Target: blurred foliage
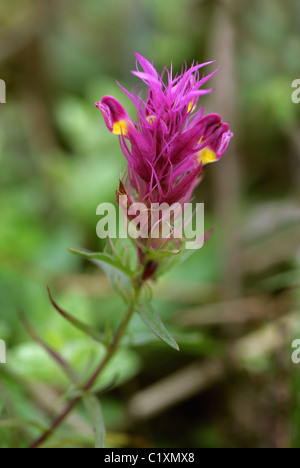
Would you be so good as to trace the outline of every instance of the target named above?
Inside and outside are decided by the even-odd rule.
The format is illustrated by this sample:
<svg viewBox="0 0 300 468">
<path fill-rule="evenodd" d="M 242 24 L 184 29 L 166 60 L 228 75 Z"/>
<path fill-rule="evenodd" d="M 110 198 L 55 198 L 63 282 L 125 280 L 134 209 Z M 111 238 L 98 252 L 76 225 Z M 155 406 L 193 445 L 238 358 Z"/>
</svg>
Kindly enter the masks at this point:
<svg viewBox="0 0 300 468">
<path fill-rule="evenodd" d="M 24 446 L 50 421 L 53 412 L 36 396 L 49 388 L 54 409 L 60 394 L 70 390 L 61 372 L 45 353 L 27 335 L 17 313 L 21 309 L 46 342 L 71 361 L 84 377 L 87 365 L 91 372 L 104 350 L 66 322 L 51 308 L 45 286 L 52 285 L 59 303 L 72 314 L 100 331 L 109 330 L 118 323 L 123 312 L 123 305 L 103 276 L 84 260 L 69 253 L 68 247 L 83 247 L 99 252 L 104 244 L 96 238 L 96 206 L 102 202 L 114 202 L 119 176 L 125 164 L 117 139 L 110 135 L 92 104 L 106 94 L 112 94 L 123 103 L 134 117 L 134 109 L 114 80 L 130 88 L 135 82 L 128 72 L 134 68 L 134 49 L 154 60 L 158 69 L 171 62 L 177 70 L 186 62 L 211 60 L 208 53 L 214 32 L 213 16 L 218 2 L 210 0 L 126 0 L 93 0 L 77 1 L 12 0 L 0 4 L 0 77 L 7 83 L 7 104 L 0 107 L 0 214 L 0 337 L 8 344 L 8 364 L 0 368 L 0 448 Z M 219 251 L 220 238 L 216 186 L 212 168 L 197 196 L 206 202 L 206 228 L 216 225 L 217 231 L 205 247 L 167 275 L 160 285 L 155 286 L 156 308 L 180 344 L 181 353 L 176 354 L 154 339 L 137 315 L 131 323 L 127 344 L 112 361 L 103 376 L 102 387 L 114 381 L 113 388 L 102 397 L 104 416 L 108 426 L 108 446 L 215 447 L 300 446 L 299 411 L 299 371 L 290 362 L 290 340 L 271 353 L 262 354 L 259 359 L 239 372 L 231 372 L 216 385 L 149 420 L 126 425 L 128 401 L 136 392 L 195 361 L 204 362 L 209 355 L 223 360 L 231 343 L 282 315 L 299 312 L 299 242 L 300 236 L 299 195 L 300 158 L 299 129 L 300 106 L 291 102 L 291 82 L 299 77 L 300 37 L 300 9 L 298 0 L 242 0 L 234 3 L 232 26 L 236 33 L 237 103 L 238 119 L 235 137 L 242 174 L 240 200 L 241 212 L 239 223 L 243 239 L 241 277 L 243 287 L 241 300 L 257 295 L 262 318 L 243 322 L 239 317 L 247 310 L 240 306 L 230 323 L 218 322 L 197 326 L 202 311 L 223 301 Z M 85 431 L 88 420 L 84 409 L 79 406 L 77 413 L 83 428 L 63 426 L 49 442 L 53 446 L 92 446 L 92 436 Z M 273 311 L 268 316 L 260 302 L 260 295 L 273 301 Z M 276 309 L 283 294 L 289 295 L 281 312 Z M 10 427 L 1 427 L 1 422 L 10 420 Z M 209 97 L 203 103 L 210 107 Z M 35 424 L 19 424 L 25 420 Z"/>
</svg>

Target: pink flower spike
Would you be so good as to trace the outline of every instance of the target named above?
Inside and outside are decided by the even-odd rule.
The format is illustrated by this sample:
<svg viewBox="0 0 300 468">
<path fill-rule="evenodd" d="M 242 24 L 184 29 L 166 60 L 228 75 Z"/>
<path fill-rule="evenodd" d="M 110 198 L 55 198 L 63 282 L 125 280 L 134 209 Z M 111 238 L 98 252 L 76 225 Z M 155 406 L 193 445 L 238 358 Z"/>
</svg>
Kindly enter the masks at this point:
<svg viewBox="0 0 300 468">
<path fill-rule="evenodd" d="M 146 95 L 144 96 L 135 88 L 131 93 L 119 85 L 135 105 L 137 112 L 137 119 L 134 123 L 119 102 L 114 97 L 106 96 L 95 105 L 102 113 L 108 128 L 111 132 L 119 135 L 121 148 L 128 162 L 127 175 L 124 185 L 131 200 L 158 203 L 164 202 L 171 204 L 176 202 L 185 203 L 191 199 L 193 191 L 200 182 L 204 165 L 219 160 L 224 154 L 233 135 L 230 130 L 228 124 L 224 123 L 218 114 L 205 115 L 203 107 L 198 109 L 198 102 L 202 95 L 209 94 L 213 90 L 201 88 L 218 70 L 208 75 L 200 76 L 200 69 L 215 62 L 193 65 L 188 69 L 186 65 L 179 74 L 173 76 L 173 70 L 164 69 L 162 74 L 158 73 L 153 64 L 141 55 L 136 53 L 137 70 L 132 73 L 146 84 Z"/>
</svg>

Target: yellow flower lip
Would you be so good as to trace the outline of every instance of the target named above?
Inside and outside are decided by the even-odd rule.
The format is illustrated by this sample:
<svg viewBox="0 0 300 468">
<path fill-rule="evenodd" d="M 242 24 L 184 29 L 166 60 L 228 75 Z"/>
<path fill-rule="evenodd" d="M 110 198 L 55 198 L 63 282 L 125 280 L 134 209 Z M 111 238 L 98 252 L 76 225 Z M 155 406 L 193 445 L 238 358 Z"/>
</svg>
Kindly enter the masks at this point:
<svg viewBox="0 0 300 468">
<path fill-rule="evenodd" d="M 213 151 L 208 148 L 203 148 L 198 154 L 198 162 L 203 164 L 204 165 L 215 162 L 217 159 L 217 154 Z"/>
<path fill-rule="evenodd" d="M 110 96 L 104 96 L 100 102 L 96 102 L 95 106 L 102 112 L 106 125 L 110 132 L 116 135 L 127 137 L 129 132 L 132 127 L 131 120 L 123 106 L 114 98 Z"/>
<path fill-rule="evenodd" d="M 128 133 L 128 123 L 127 121 L 122 119 L 118 121 L 113 124 L 113 133 L 117 135 L 122 135 L 126 136 Z"/>
</svg>

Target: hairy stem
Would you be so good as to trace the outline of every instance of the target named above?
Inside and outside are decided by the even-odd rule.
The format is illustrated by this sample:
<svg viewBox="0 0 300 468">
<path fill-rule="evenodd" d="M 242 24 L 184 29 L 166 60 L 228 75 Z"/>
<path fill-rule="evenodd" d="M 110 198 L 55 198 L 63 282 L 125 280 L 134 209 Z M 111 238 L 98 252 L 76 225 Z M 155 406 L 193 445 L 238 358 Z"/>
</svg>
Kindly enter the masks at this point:
<svg viewBox="0 0 300 468">
<path fill-rule="evenodd" d="M 114 355 L 131 319 L 135 309 L 136 302 L 140 289 L 140 283 L 137 283 L 134 289 L 134 293 L 128 308 L 124 319 L 117 330 L 111 343 L 106 352 L 105 356 L 95 371 L 86 383 L 82 387 L 82 392 L 88 392 L 93 386 L 98 377 Z M 31 444 L 29 448 L 39 448 L 54 432 L 71 412 L 81 399 L 81 395 L 75 397 L 69 402 L 58 416 L 54 420 L 48 429 L 38 438 Z"/>
</svg>

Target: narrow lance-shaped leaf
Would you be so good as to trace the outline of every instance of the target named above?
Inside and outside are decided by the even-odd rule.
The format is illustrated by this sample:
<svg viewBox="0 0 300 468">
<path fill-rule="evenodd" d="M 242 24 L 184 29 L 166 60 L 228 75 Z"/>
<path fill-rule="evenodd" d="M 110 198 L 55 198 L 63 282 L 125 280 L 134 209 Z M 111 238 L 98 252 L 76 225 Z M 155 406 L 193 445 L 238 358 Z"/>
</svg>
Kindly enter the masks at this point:
<svg viewBox="0 0 300 468">
<path fill-rule="evenodd" d="M 95 448 L 105 448 L 105 442 L 106 434 L 105 425 L 101 408 L 100 403 L 96 396 L 92 395 L 84 396 L 84 403 L 89 416 L 92 423 L 95 436 Z"/>
<path fill-rule="evenodd" d="M 95 253 L 83 250 L 71 249 L 69 249 L 70 252 L 88 259 L 91 260 L 97 260 L 104 263 L 109 265 L 121 271 L 128 276 L 132 277 L 132 273 L 129 268 L 125 266 L 121 263 L 119 259 L 114 258 L 110 255 L 106 253 Z"/>
<path fill-rule="evenodd" d="M 149 249 L 144 251 L 145 255 L 146 255 L 147 259 L 152 260 L 162 260 L 166 258 L 172 258 L 179 255 L 181 252 L 181 250 L 173 251 L 163 250 L 159 250 Z"/>
<path fill-rule="evenodd" d="M 103 336 L 88 325 L 82 322 L 65 311 L 61 308 L 57 304 L 52 297 L 50 290 L 47 287 L 50 300 L 53 306 L 58 312 L 58 313 L 71 323 L 74 326 L 83 332 L 88 335 L 94 340 L 101 343 L 102 345 L 105 341 L 105 336 Z"/>
<path fill-rule="evenodd" d="M 94 253 L 81 250 L 68 249 L 73 253 L 83 257 L 87 259 L 102 269 L 106 275 L 110 280 L 112 284 L 118 291 L 122 293 L 123 289 L 126 293 L 126 301 L 131 293 L 131 283 L 133 274 L 128 265 L 127 266 L 123 265 L 119 258 L 115 258 L 110 255 L 106 253 Z M 122 288 L 119 286 L 122 285 Z"/>
<path fill-rule="evenodd" d="M 179 347 L 175 340 L 165 327 L 162 321 L 151 305 L 147 303 L 147 305 L 137 307 L 136 310 L 139 315 L 144 322 L 152 331 L 156 336 L 174 349 L 179 351 Z"/>
<path fill-rule="evenodd" d="M 96 395 L 100 396 L 101 395 L 106 393 L 114 388 L 117 382 L 117 375 L 115 378 L 110 381 L 107 385 L 101 385 L 98 387 L 96 387 L 89 391 L 89 394 Z M 83 389 L 73 387 L 62 396 L 61 399 L 66 401 L 71 400 L 74 398 L 86 396 L 87 394 Z"/>
</svg>

